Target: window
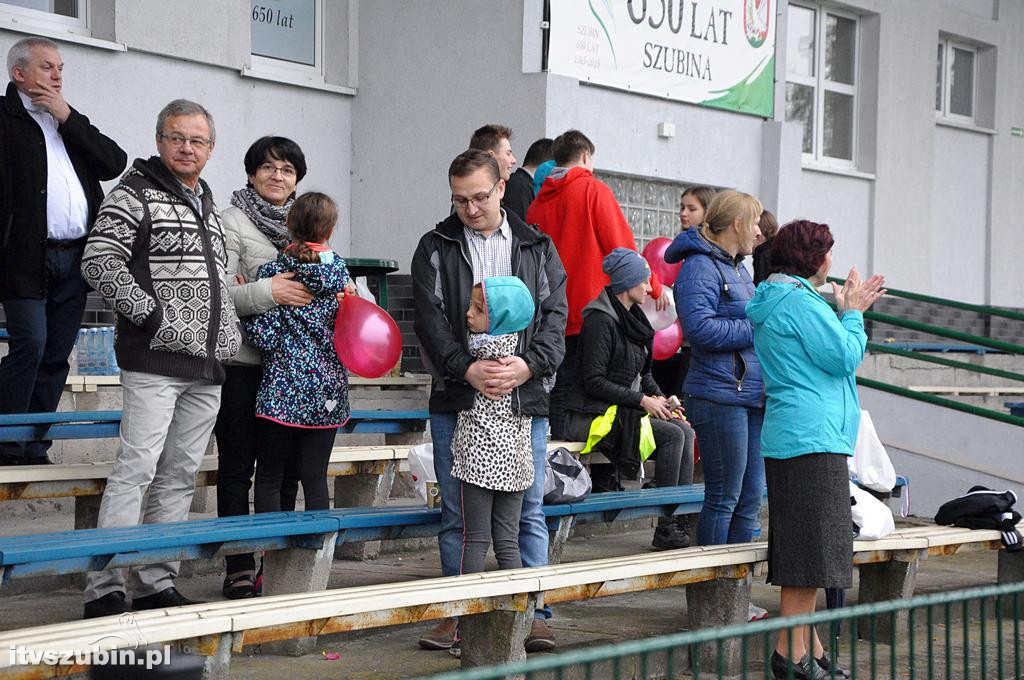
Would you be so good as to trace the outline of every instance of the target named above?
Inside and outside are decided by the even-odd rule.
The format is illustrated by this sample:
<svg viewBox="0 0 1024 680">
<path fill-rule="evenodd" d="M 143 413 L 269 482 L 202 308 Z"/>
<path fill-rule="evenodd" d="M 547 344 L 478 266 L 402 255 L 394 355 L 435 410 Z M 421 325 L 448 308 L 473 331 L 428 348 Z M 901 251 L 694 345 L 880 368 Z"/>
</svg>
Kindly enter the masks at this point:
<svg viewBox="0 0 1024 680">
<path fill-rule="evenodd" d="M 959 122 L 976 124 L 978 50 L 974 47 L 948 39 L 939 41 L 937 52 L 936 99 L 935 103 L 937 115 Z"/>
<path fill-rule="evenodd" d="M 65 33 L 89 35 L 87 0 L 0 0 L 0 19 L 31 27 L 47 28 Z"/>
<path fill-rule="evenodd" d="M 301 84 L 323 84 L 323 0 L 251 0 L 251 58 L 253 71 L 278 79 Z"/>
<path fill-rule="evenodd" d="M 857 50 L 859 22 L 857 17 L 818 5 L 801 5 L 790 2 L 787 11 L 787 33 L 786 120 L 802 123 L 803 129 L 802 151 L 805 159 L 846 168 L 855 167 L 858 60 Z"/>
</svg>

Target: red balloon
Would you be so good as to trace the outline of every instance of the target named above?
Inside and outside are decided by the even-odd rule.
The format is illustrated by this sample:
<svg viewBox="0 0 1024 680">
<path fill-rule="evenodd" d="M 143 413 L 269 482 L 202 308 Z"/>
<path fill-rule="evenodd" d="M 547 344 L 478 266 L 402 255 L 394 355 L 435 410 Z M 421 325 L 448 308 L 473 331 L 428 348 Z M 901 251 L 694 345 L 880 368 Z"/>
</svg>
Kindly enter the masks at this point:
<svg viewBox="0 0 1024 680">
<path fill-rule="evenodd" d="M 676 322 L 665 328 L 655 333 L 653 344 L 653 358 L 656 360 L 664 360 L 670 358 L 675 354 L 682 344 L 683 338 L 682 330 L 679 321 Z"/>
<path fill-rule="evenodd" d="M 337 313 L 334 331 L 334 344 L 338 357 L 347 369 L 360 376 L 370 378 L 380 377 L 388 373 L 397 363 L 401 355 L 402 347 L 401 333 L 395 321 L 385 310 L 369 301 L 354 295 L 345 295 Z"/>
<path fill-rule="evenodd" d="M 667 264 L 664 258 L 665 251 L 673 240 L 666 237 L 658 237 L 647 244 L 642 253 L 645 258 L 661 283 L 670 287 L 674 285 L 677 276 L 682 263 Z"/>
</svg>

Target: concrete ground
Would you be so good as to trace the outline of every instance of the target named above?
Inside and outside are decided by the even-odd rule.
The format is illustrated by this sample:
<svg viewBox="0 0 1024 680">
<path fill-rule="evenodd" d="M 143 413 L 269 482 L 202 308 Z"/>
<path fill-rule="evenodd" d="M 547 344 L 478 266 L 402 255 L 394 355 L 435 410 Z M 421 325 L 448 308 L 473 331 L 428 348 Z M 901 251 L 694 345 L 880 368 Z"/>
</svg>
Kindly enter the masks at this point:
<svg viewBox="0 0 1024 680">
<path fill-rule="evenodd" d="M 273 680 L 285 677 L 396 680 L 458 669 L 459 662 L 446 653 L 418 650 L 416 639 L 434 624 L 426 623 L 321 637 L 317 653 L 297 658 L 263 655 L 250 647 L 232 659 L 232 677 Z M 685 629 L 685 589 L 677 588 L 559 605 L 551 624 L 558 640 L 558 652 L 673 633 Z M 389 555 L 367 562 L 335 560 L 329 586 L 335 588 L 434 577 L 440 572 L 436 548 Z M 81 615 L 81 590 L 64 585 L 40 592 L 0 595 L 0 629 L 14 629 L 71 620 Z M 988 552 L 924 560 L 918 578 L 917 594 L 937 592 L 995 583 L 996 577 L 996 554 Z M 602 535 L 571 539 L 566 548 L 564 562 L 632 554 L 649 550 L 652 529 L 640 529 L 624 534 Z M 938 647 L 928 651 L 925 635 L 916 636 L 917 677 L 925 677 L 929 657 L 943 670 L 934 677 L 946 677 L 944 670 L 944 618 L 932 632 Z M 206 600 L 220 599 L 221 573 L 179 578 L 179 589 L 188 596 Z M 960 611 L 952 611 L 954 635 L 950 648 L 956 667 L 948 677 L 1012 677 L 1012 672 L 1003 676 L 963 672 L 963 636 Z M 869 645 L 858 644 L 859 677 L 888 677 L 889 647 L 879 647 L 879 672 L 870 673 Z M 774 615 L 778 613 L 778 589 L 765 585 L 763 579 L 755 579 L 752 600 Z M 987 627 L 986 647 L 990 649 L 989 663 L 994 663 L 996 631 L 993 624 Z M 0 533 L 11 534 L 31 530 L 7 519 Z M 980 626 L 969 626 L 969 648 L 979 648 Z M 752 662 L 749 668 L 753 677 L 763 677 L 763 664 Z M 849 634 L 841 642 L 841 655 L 849 659 Z M 610 677 L 610 669 L 598 669 L 593 678 Z M 341 658 L 328 661 L 321 652 L 337 652 Z M 857 602 L 857 587 L 848 593 L 848 602 Z M 759 637 L 751 653 L 755 657 L 762 644 Z M 1011 625 L 1002 631 L 1004 637 L 1015 632 Z M 906 640 L 902 640 L 901 655 L 906 652 Z M 36 521 L 33 530 L 42 530 Z"/>
</svg>

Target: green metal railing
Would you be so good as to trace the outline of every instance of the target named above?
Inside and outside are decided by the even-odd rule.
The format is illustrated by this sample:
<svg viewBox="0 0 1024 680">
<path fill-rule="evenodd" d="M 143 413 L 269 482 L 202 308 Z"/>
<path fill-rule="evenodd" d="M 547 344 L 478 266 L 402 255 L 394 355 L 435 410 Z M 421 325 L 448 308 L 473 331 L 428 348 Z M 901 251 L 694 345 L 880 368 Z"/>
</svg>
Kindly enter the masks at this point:
<svg viewBox="0 0 1024 680">
<path fill-rule="evenodd" d="M 1017 426 L 1024 427 L 1024 419 L 1007 413 L 909 389 L 875 380 L 857 377 L 859 385 Z M 997 340 L 877 312 L 869 311 L 864 314 L 865 319 L 998 350 L 1013 354 L 1024 354 L 1024 345 Z M 983 366 L 916 351 L 905 350 L 882 343 L 868 342 L 866 347 L 869 351 L 889 354 L 1014 381 L 1024 382 L 1024 374 L 1013 371 Z M 920 302 L 986 315 L 1024 321 L 1024 313 L 930 296 L 897 289 L 887 289 L 887 295 Z M 830 276 L 827 280 L 842 285 L 846 279 Z"/>
<path fill-rule="evenodd" d="M 830 649 L 831 661 L 849 669 L 852 678 L 952 679 L 957 678 L 1024 678 L 1024 647 L 1021 618 L 1024 611 L 1024 582 L 863 605 L 820 612 L 804 616 L 769 620 L 540 656 L 518 663 L 434 675 L 431 680 L 501 680 L 520 677 L 526 680 L 613 679 L 660 677 L 669 678 L 734 675 L 743 678 L 773 678 L 769 660 L 775 648 L 775 633 L 808 625 L 832 634 L 822 639 Z M 738 646 L 739 668 L 729 668 L 728 649 Z M 714 659 L 710 665 L 697 663 L 702 657 Z"/>
</svg>

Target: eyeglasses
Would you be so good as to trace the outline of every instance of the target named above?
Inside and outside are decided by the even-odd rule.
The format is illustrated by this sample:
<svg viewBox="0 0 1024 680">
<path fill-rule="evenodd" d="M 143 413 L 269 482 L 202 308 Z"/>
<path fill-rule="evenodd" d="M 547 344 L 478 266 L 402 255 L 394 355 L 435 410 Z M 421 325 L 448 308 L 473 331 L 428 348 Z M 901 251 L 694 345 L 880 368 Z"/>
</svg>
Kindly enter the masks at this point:
<svg viewBox="0 0 1024 680">
<path fill-rule="evenodd" d="M 169 135 L 161 133 L 160 138 L 167 141 L 174 147 L 182 147 L 185 143 L 189 143 L 193 149 L 202 151 L 208 148 L 213 144 L 211 139 L 198 137 L 194 138 L 189 138 L 176 134 Z"/>
<path fill-rule="evenodd" d="M 257 173 L 258 173 L 268 176 L 272 176 L 279 171 L 283 178 L 291 179 L 297 176 L 297 172 L 293 166 L 276 166 L 271 163 L 265 163 L 257 167 Z"/>
<path fill-rule="evenodd" d="M 469 198 L 452 195 L 451 200 L 454 205 L 458 208 L 466 209 L 471 204 L 479 206 L 487 201 L 495 193 L 498 183 L 502 180 L 498 179 L 489 191 L 485 193 L 481 193 Z"/>
</svg>

